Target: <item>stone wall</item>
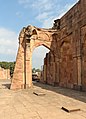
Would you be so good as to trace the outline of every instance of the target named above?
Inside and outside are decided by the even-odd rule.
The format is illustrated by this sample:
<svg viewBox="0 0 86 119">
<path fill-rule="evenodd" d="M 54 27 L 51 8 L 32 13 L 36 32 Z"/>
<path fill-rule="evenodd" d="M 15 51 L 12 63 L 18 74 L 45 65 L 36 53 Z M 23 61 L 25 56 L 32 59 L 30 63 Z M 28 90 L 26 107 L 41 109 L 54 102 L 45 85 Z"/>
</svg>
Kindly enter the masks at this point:
<svg viewBox="0 0 86 119">
<path fill-rule="evenodd" d="M 54 51 L 56 55 L 54 56 L 53 57 L 51 50 L 46 56 L 44 62 L 44 69 L 42 74 L 44 74 L 43 78 L 42 79 L 42 83 L 44 78 L 44 82 L 48 83 L 46 84 L 58 85 L 63 87 L 76 89 L 81 90 L 85 90 L 86 92 L 86 2 L 85 0 L 81 0 L 73 7 L 60 19 L 55 20 L 54 23 L 53 29 L 57 29 L 58 33 L 59 31 L 60 37 L 58 38 L 59 37 L 54 37 L 54 38 L 56 42 L 56 47 Z"/>
<path fill-rule="evenodd" d="M 0 67 L 0 79 L 6 80 L 4 79 L 10 79 L 10 70 L 9 69 L 5 69 Z"/>
</svg>

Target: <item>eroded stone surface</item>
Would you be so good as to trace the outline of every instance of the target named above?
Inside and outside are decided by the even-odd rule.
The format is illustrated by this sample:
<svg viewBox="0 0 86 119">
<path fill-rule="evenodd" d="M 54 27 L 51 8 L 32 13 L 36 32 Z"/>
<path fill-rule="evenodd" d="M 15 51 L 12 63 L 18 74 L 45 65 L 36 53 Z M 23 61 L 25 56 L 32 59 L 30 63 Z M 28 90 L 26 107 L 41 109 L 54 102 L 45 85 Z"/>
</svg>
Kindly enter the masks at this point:
<svg viewBox="0 0 86 119">
<path fill-rule="evenodd" d="M 0 67 L 0 80 L 3 79 L 3 80 L 8 79 L 10 79 L 10 70 L 9 69 L 5 69 Z"/>
<path fill-rule="evenodd" d="M 69 88 L 80 90 L 82 90 L 86 91 L 86 70 L 86 33 L 86 1 L 82 0 L 78 0 L 80 1 L 70 10 L 60 19 L 55 20 L 55 22 L 53 28 L 54 29 L 60 30 L 60 37 L 54 35 L 53 41 L 54 39 L 56 42 L 54 46 L 55 57 L 52 58 L 52 52 L 48 53 L 45 58 L 44 65 L 44 69 L 42 73 L 43 75 L 41 79 L 42 82 L 47 82 L 45 83 L 51 84 L 56 86 L 60 85 L 58 86 Z M 53 47 L 53 44 L 52 45 Z M 45 74 L 47 75 L 44 75 Z"/>
</svg>

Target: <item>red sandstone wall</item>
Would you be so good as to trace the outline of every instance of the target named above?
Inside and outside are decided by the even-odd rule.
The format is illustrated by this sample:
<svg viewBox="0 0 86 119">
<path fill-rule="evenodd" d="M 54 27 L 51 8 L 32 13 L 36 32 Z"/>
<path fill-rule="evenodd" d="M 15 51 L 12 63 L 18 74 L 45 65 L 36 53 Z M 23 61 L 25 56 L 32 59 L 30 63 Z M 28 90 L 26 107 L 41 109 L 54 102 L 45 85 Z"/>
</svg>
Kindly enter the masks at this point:
<svg viewBox="0 0 86 119">
<path fill-rule="evenodd" d="M 43 77 L 46 77 L 46 83 L 54 85 L 58 85 L 64 87 L 82 90 L 86 90 L 86 1 L 84 0 L 80 0 L 77 4 L 66 13 L 59 21 L 59 27 L 57 27 L 59 32 L 60 32 L 60 37 L 58 40 L 58 36 L 53 39 L 57 41 L 55 45 L 56 47 L 55 51 L 54 52 L 56 53 L 56 57 L 52 56 L 51 58 L 51 50 L 50 53 L 46 55 L 45 61 L 44 63 L 44 67 L 46 67 L 46 71 L 45 70 L 42 72 L 46 72 L 46 76 Z M 53 60 L 54 59 L 56 60 Z"/>
<path fill-rule="evenodd" d="M 10 79 L 10 70 L 8 69 L 4 69 L 0 67 L 0 79 Z"/>
</svg>

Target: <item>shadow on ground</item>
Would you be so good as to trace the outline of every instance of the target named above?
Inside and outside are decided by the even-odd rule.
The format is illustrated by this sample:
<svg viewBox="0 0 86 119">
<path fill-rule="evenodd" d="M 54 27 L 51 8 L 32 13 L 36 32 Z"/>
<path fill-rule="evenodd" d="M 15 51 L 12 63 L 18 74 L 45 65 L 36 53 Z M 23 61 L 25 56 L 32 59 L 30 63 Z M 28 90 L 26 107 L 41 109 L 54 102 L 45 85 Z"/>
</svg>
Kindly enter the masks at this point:
<svg viewBox="0 0 86 119">
<path fill-rule="evenodd" d="M 0 78 L 0 84 L 2 89 L 10 89 L 11 84 L 11 80 L 10 79 L 8 80 L 1 80 Z"/>
<path fill-rule="evenodd" d="M 42 88 L 43 89 L 49 90 L 63 95 L 66 96 L 67 96 L 74 99 L 81 101 L 86 103 L 86 92 L 76 91 L 77 90 L 68 89 L 60 87 L 56 87 L 45 84 L 43 84 L 39 82 L 33 82 L 34 85 Z"/>
<path fill-rule="evenodd" d="M 83 102 L 86 103 L 86 92 L 76 91 L 77 90 L 68 89 L 60 87 L 56 87 L 45 84 L 38 82 L 33 82 L 34 85 L 43 89 L 52 91 L 56 93 L 58 93 L 65 96 L 78 100 Z M 2 85 L 2 88 L 9 89 L 10 89 L 11 84 L 11 80 L 7 80 L 3 81 L 0 80 L 0 84 Z"/>
<path fill-rule="evenodd" d="M 10 89 L 11 84 L 2 84 L 2 87 L 3 85 L 6 89 Z"/>
</svg>

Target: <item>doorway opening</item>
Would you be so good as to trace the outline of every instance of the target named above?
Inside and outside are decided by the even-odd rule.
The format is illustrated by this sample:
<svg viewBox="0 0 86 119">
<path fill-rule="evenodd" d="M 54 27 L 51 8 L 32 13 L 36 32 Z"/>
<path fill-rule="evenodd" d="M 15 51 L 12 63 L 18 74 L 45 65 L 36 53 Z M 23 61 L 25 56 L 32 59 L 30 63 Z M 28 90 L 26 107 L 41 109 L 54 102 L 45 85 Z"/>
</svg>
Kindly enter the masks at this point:
<svg viewBox="0 0 86 119">
<path fill-rule="evenodd" d="M 40 46 L 34 49 L 36 50 L 33 51 L 32 58 L 32 81 L 35 82 L 33 81 L 39 82 L 41 80 L 42 70 L 43 72 L 44 58 L 45 58 L 47 53 L 49 53 L 50 50 L 44 46 Z"/>
</svg>

